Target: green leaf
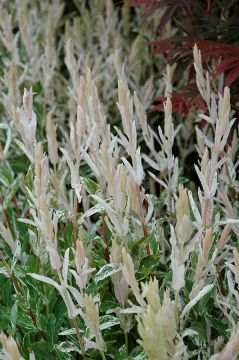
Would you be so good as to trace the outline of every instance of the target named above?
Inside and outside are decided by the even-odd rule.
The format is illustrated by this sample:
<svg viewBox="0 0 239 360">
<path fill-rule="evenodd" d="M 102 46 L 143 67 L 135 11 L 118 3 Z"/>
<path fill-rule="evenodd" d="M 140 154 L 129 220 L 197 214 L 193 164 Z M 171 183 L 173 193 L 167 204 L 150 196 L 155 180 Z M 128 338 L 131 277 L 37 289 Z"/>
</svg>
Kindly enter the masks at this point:
<svg viewBox="0 0 239 360">
<path fill-rule="evenodd" d="M 13 287 L 11 281 L 8 279 L 1 279 L 1 285 L 0 289 L 1 293 L 1 298 L 4 299 L 4 302 L 8 308 L 9 307 L 12 306 L 13 303 L 12 294 Z"/>
<path fill-rule="evenodd" d="M 138 346 L 134 348 L 130 355 L 131 358 L 135 360 L 148 360 L 148 358 L 145 353 L 146 352 L 142 351 L 142 347 L 140 346 Z"/>
<path fill-rule="evenodd" d="M 100 329 L 103 330 L 110 328 L 113 326 L 121 324 L 120 323 L 119 318 L 116 317 L 111 315 L 107 315 L 100 317 L 100 321 L 101 325 L 100 324 Z"/>
<path fill-rule="evenodd" d="M 119 272 L 122 269 L 116 264 L 107 264 L 101 268 L 97 273 L 94 278 L 94 282 L 97 283 L 114 274 L 115 273 Z"/>
<path fill-rule="evenodd" d="M 190 258 L 191 265 L 193 269 L 194 270 L 195 270 L 198 262 L 198 250 L 195 250 L 191 253 Z"/>
<path fill-rule="evenodd" d="M 200 315 L 204 314 L 205 312 L 209 312 L 209 301 L 212 300 L 210 301 L 214 304 L 215 293 L 216 287 L 213 287 L 212 290 L 207 293 L 200 301 L 198 305 L 198 311 Z"/>
<path fill-rule="evenodd" d="M 21 244 L 19 240 L 17 240 L 16 243 L 17 247 L 16 245 L 16 252 L 15 250 L 14 256 L 12 262 L 11 270 L 12 272 L 14 268 L 21 255 Z"/>
<path fill-rule="evenodd" d="M 28 169 L 27 173 L 25 177 L 25 183 L 27 187 L 30 191 L 32 191 L 34 187 L 34 177 L 32 165 L 30 165 Z"/>
<path fill-rule="evenodd" d="M 69 341 L 64 341 L 57 345 L 55 345 L 55 349 L 58 349 L 56 350 L 64 353 L 77 352 L 79 352 L 80 351 L 78 346 L 74 343 Z"/>
<path fill-rule="evenodd" d="M 58 222 L 68 221 L 70 218 L 70 212 L 65 209 L 59 209 L 55 211 L 55 215 L 58 220 Z"/>
<path fill-rule="evenodd" d="M 60 330 L 63 324 L 66 314 L 67 310 L 64 302 L 61 299 L 60 303 L 59 300 L 56 304 L 54 308 L 55 308 L 54 314 L 56 319 L 56 326 L 55 324 L 56 329 L 56 333 L 58 333 Z"/>
<path fill-rule="evenodd" d="M 11 322 L 13 335 L 15 334 L 16 328 L 17 319 L 18 311 L 18 304 L 19 300 L 16 300 L 13 306 L 12 307 L 10 314 L 10 320 Z"/>
<path fill-rule="evenodd" d="M 128 360 L 130 359 L 128 355 L 127 350 L 125 345 L 123 345 L 116 353 L 114 357 L 115 360 Z"/>
<path fill-rule="evenodd" d="M 12 183 L 14 179 L 14 175 L 12 170 L 8 168 L 3 167 L 1 163 L 0 164 L 0 181 L 3 185 L 7 187 L 11 186 Z"/>
<path fill-rule="evenodd" d="M 146 246 L 150 241 L 152 238 L 152 234 L 146 236 L 144 236 L 135 241 L 131 250 L 131 256 L 133 257 L 137 256 L 140 251 L 142 247 L 146 247 Z"/>
<path fill-rule="evenodd" d="M 91 179 L 89 178 L 85 178 L 81 177 L 81 181 L 84 187 L 90 195 L 91 194 L 95 194 L 98 190 L 99 192 L 99 187 L 97 183 Z"/>
<path fill-rule="evenodd" d="M 220 321 L 221 320 L 216 319 L 215 317 L 210 315 L 206 315 L 206 317 L 209 321 L 212 327 L 218 331 L 219 335 L 223 337 L 226 341 L 229 339 L 228 326 Z"/>
<path fill-rule="evenodd" d="M 105 313 L 109 310 L 114 309 L 118 306 L 118 303 L 116 301 L 110 300 L 106 300 L 102 302 L 101 301 L 100 307 L 100 311 L 101 313 Z"/>
<path fill-rule="evenodd" d="M 139 269 L 141 270 L 137 271 L 136 276 L 137 280 L 141 280 L 148 276 L 153 272 L 154 272 L 157 266 L 159 265 L 160 255 L 150 255 L 148 256 L 143 258 L 140 264 Z"/>
<path fill-rule="evenodd" d="M 38 332 L 38 330 L 35 325 L 32 319 L 29 315 L 27 309 L 25 310 L 24 308 L 24 311 L 18 311 L 17 324 L 18 327 L 23 329 L 24 330 L 28 332 L 32 332 L 34 333 Z M 19 304 L 19 310 L 20 308 L 20 302 Z"/>
<path fill-rule="evenodd" d="M 73 244 L 73 225 L 71 222 L 69 223 L 65 226 L 64 233 L 64 243 L 65 249 L 72 246 Z"/>
<path fill-rule="evenodd" d="M 70 328 L 72 329 L 68 329 L 63 331 L 59 333 L 59 336 L 69 336 L 75 334 L 76 334 L 76 329 L 74 328 Z"/>
<path fill-rule="evenodd" d="M 34 254 L 38 257 L 39 257 L 42 263 L 46 264 L 48 260 L 48 253 L 45 244 L 40 242 L 40 240 L 37 234 L 35 228 L 34 230 L 28 229 L 29 237 L 29 242 L 31 246 L 31 248 Z"/>
<path fill-rule="evenodd" d="M 12 169 L 15 173 L 26 173 L 29 165 L 29 161 L 24 154 L 18 155 L 14 154 L 14 156 L 11 156 L 8 160 L 10 165 Z"/>
<path fill-rule="evenodd" d="M 3 266 L 4 267 L 0 267 L 0 274 L 4 275 L 6 278 L 9 278 L 9 275 L 5 267 Z"/>
<path fill-rule="evenodd" d="M 94 261 L 94 262 L 97 266 L 97 267 L 101 268 L 101 267 L 105 266 L 106 263 L 104 257 L 104 251 L 103 247 L 101 247 L 97 249 L 96 247 L 92 253 L 92 257 Z"/>
<path fill-rule="evenodd" d="M 202 322 L 193 322 L 191 323 L 190 328 L 198 333 L 198 338 L 199 336 L 200 341 L 206 342 L 207 341 L 206 330 L 206 325 L 204 321 L 200 321 Z"/>
<path fill-rule="evenodd" d="M 4 306 L 0 306 L 0 327 L 1 331 L 7 331 L 5 332 L 9 331 L 10 325 L 9 323 L 10 313 L 9 309 Z"/>
<path fill-rule="evenodd" d="M 73 356 L 69 353 L 62 352 L 57 349 L 59 348 L 55 348 L 55 350 L 57 354 L 58 357 L 56 358 L 59 360 L 75 360 L 75 356 L 73 354 Z"/>
<path fill-rule="evenodd" d="M 37 360 L 56 360 L 54 348 L 52 346 L 49 342 L 41 341 L 37 342 L 36 342 L 31 345 L 32 350 L 37 354 Z"/>
<path fill-rule="evenodd" d="M 148 358 L 144 352 L 141 352 L 141 353 L 132 359 L 136 360 L 148 360 Z"/>
<path fill-rule="evenodd" d="M 54 314 L 51 313 L 48 318 L 47 327 L 47 337 L 48 341 L 52 344 L 55 344 L 57 340 L 56 323 L 56 319 L 54 315 Z"/>
<path fill-rule="evenodd" d="M 37 95 L 41 93 L 42 89 L 42 85 L 40 81 L 36 82 L 35 82 L 32 87 L 33 93 L 36 93 Z"/>
<path fill-rule="evenodd" d="M 12 200 L 12 199 L 18 190 L 19 186 L 19 180 L 17 177 L 9 186 L 10 191 L 9 192 L 7 195 L 7 197 L 6 195 L 4 199 L 3 206 L 4 208 L 8 208 L 9 207 Z"/>
<path fill-rule="evenodd" d="M 87 294 L 90 294 L 95 292 L 97 291 L 106 284 L 107 284 L 107 280 L 103 279 L 105 280 L 99 281 L 97 283 L 93 282 L 89 285 L 88 286 L 85 290 L 86 295 Z"/>
</svg>

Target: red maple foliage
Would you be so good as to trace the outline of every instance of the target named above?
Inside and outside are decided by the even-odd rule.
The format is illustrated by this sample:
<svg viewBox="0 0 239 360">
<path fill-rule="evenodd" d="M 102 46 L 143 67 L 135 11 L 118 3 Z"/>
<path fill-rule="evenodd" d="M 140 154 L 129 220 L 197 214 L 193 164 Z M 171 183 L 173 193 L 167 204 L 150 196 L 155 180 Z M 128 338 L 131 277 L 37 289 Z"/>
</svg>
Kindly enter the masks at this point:
<svg viewBox="0 0 239 360">
<path fill-rule="evenodd" d="M 155 30 L 159 39 L 148 43 L 152 47 L 154 52 L 159 54 L 163 54 L 169 64 L 177 64 L 173 81 L 175 85 L 182 78 L 182 74 L 186 71 L 188 72 L 188 84 L 181 89 L 176 93 L 172 94 L 173 110 L 182 113 L 187 114 L 192 106 L 196 106 L 200 108 L 204 106 L 203 102 L 198 93 L 194 78 L 192 49 L 196 43 L 201 52 L 203 63 L 212 76 L 224 73 L 224 84 L 227 86 L 234 84 L 239 77 L 239 28 L 238 24 L 239 10 L 238 1 L 234 0 L 203 0 L 131 0 L 131 6 L 144 5 L 144 15 L 148 16 L 155 11 L 162 11 L 162 16 L 158 28 Z M 170 21 L 177 30 L 176 34 L 168 39 L 163 37 L 165 26 Z M 234 108 L 238 109 L 236 105 L 238 98 L 239 91 L 238 86 L 234 86 L 232 96 L 235 101 Z M 152 110 L 161 110 L 163 97 L 152 100 L 160 102 Z M 212 71 L 212 60 L 214 67 Z"/>
</svg>

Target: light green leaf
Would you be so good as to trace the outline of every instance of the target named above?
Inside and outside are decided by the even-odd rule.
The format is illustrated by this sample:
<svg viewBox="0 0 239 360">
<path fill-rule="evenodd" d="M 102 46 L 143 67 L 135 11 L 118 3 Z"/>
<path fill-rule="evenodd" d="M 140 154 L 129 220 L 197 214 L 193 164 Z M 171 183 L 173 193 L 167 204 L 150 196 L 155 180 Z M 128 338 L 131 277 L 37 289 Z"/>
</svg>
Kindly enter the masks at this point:
<svg viewBox="0 0 239 360">
<path fill-rule="evenodd" d="M 110 327 L 120 324 L 120 322 L 118 318 L 114 316 L 109 315 L 105 315 L 100 318 L 100 324 L 101 322 L 100 329 L 103 330 L 108 328 L 112 328 Z"/>
<path fill-rule="evenodd" d="M 114 274 L 115 273 L 119 272 L 121 269 L 118 265 L 114 264 L 107 264 L 101 268 L 95 276 L 94 280 L 95 282 L 96 283 Z"/>
<path fill-rule="evenodd" d="M 17 299 L 12 307 L 10 314 L 10 321 L 11 321 L 13 336 L 16 330 L 17 317 L 18 311 L 18 302 L 19 302 Z"/>
<path fill-rule="evenodd" d="M 12 262 L 11 271 L 13 270 L 15 266 L 21 255 L 21 244 L 19 240 L 17 240 L 16 243 L 16 248 Z"/>
<path fill-rule="evenodd" d="M 59 344 L 60 345 L 55 345 L 55 349 L 57 349 L 59 351 L 67 353 L 73 352 L 77 351 L 76 352 L 80 353 L 79 347 L 72 342 L 66 341 Z"/>
</svg>

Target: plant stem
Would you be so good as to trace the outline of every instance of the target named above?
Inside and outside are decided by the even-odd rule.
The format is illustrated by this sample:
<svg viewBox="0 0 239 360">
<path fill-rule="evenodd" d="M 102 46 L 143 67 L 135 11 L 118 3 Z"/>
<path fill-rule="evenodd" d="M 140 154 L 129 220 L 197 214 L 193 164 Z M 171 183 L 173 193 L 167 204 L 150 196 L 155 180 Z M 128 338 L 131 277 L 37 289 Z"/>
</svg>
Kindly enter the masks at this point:
<svg viewBox="0 0 239 360">
<path fill-rule="evenodd" d="M 76 195 L 75 193 L 74 200 L 74 206 L 72 222 L 73 226 L 73 238 L 74 246 L 74 250 L 76 250 L 77 246 L 77 216 L 78 200 Z"/>
<path fill-rule="evenodd" d="M 12 200 L 14 204 L 15 208 L 16 211 L 18 215 L 20 214 L 20 210 L 18 206 L 17 199 L 17 198 L 15 195 Z"/>
<path fill-rule="evenodd" d="M 140 185 L 136 184 L 136 191 L 139 205 L 141 217 L 141 222 L 143 230 L 144 237 L 148 235 L 147 228 L 145 222 L 144 213 L 142 203 L 142 199 Z M 150 255 L 150 248 L 148 243 L 146 246 L 146 249 L 147 255 Z"/>
<path fill-rule="evenodd" d="M 172 215 L 172 196 L 173 194 L 171 186 L 171 170 L 172 169 L 168 168 L 168 185 L 169 201 L 169 214 L 171 218 Z"/>
<path fill-rule="evenodd" d="M 107 237 L 107 227 L 105 219 L 106 213 L 104 209 L 102 212 L 102 229 L 104 242 L 106 247 L 105 250 L 104 256 L 107 263 L 111 262 L 110 261 L 109 252 L 109 245 Z"/>
<path fill-rule="evenodd" d="M 205 203 L 203 217 L 203 224 L 206 228 L 207 224 L 207 216 L 209 208 L 209 199 L 207 199 L 209 198 L 205 199 Z"/>
<path fill-rule="evenodd" d="M 13 237 L 14 237 L 14 234 L 12 230 L 12 227 L 9 217 L 5 208 L 3 208 L 3 212 L 7 223 L 10 231 Z"/>
<path fill-rule="evenodd" d="M 126 349 L 127 355 L 128 353 L 128 335 L 127 331 L 124 331 L 125 343 Z"/>
<path fill-rule="evenodd" d="M 73 317 L 72 321 L 75 328 L 77 337 L 79 342 L 82 353 L 82 356 L 83 360 L 86 360 L 86 355 L 85 353 L 83 340 L 80 334 L 79 328 L 75 317 L 74 319 Z"/>
<path fill-rule="evenodd" d="M 39 258 L 36 254 L 35 257 L 36 263 L 35 261 L 36 272 L 38 275 L 39 271 Z"/>
<path fill-rule="evenodd" d="M 49 309 L 49 305 L 48 298 L 46 302 L 46 308 L 47 314 L 49 317 L 50 312 Z M 47 299 L 46 292 L 47 284 L 45 283 L 43 283 L 44 293 L 44 294 Z M 42 264 L 42 272 L 45 277 L 45 271 L 44 264 Z"/>
<path fill-rule="evenodd" d="M 46 342 L 47 338 L 44 332 L 42 332 L 44 331 L 38 328 L 36 318 L 34 314 L 31 309 L 32 308 L 28 308 L 28 312 L 30 316 L 36 327 L 37 327 L 40 334 L 42 338 L 43 338 Z"/>
<path fill-rule="evenodd" d="M 175 305 L 176 319 L 178 323 L 179 320 L 179 313 L 178 309 L 179 297 L 179 292 L 177 291 L 175 295 Z"/>
<path fill-rule="evenodd" d="M 106 358 L 104 352 L 101 352 L 102 359 L 105 360 L 106 360 Z"/>
</svg>

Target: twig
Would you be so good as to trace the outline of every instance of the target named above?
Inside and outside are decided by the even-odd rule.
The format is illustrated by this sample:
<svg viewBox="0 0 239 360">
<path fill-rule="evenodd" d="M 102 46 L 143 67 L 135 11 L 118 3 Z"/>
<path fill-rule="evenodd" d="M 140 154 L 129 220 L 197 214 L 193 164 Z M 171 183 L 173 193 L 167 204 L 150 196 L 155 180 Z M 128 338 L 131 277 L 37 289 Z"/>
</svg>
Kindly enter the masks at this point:
<svg viewBox="0 0 239 360">
<path fill-rule="evenodd" d="M 75 317 L 74 319 L 73 317 L 72 321 L 75 328 L 77 337 L 80 344 L 81 352 L 82 350 L 82 356 L 83 360 L 86 360 L 86 356 L 84 348 L 84 343 L 82 338 L 80 334 L 79 328 Z"/>
<path fill-rule="evenodd" d="M 107 235 L 107 227 L 105 219 L 106 213 L 104 209 L 102 212 L 102 225 L 103 237 L 106 248 L 105 249 L 104 257 L 107 263 L 111 262 L 110 261 L 109 250 L 109 245 Z"/>
<path fill-rule="evenodd" d="M 74 250 L 76 250 L 77 246 L 77 216 L 78 204 L 78 200 L 76 195 L 75 194 L 74 201 L 74 206 L 72 222 L 73 226 L 73 236 Z"/>
<path fill-rule="evenodd" d="M 18 215 L 20 214 L 20 210 L 17 203 L 17 198 L 15 195 L 12 200 L 14 204 L 15 208 L 16 211 Z"/>
<path fill-rule="evenodd" d="M 28 312 L 30 316 L 36 327 L 37 327 L 40 334 L 42 338 L 43 338 L 46 342 L 47 338 L 44 332 L 42 332 L 44 331 L 38 328 L 36 318 L 34 314 L 31 309 L 32 308 L 28 308 Z"/>
</svg>

